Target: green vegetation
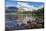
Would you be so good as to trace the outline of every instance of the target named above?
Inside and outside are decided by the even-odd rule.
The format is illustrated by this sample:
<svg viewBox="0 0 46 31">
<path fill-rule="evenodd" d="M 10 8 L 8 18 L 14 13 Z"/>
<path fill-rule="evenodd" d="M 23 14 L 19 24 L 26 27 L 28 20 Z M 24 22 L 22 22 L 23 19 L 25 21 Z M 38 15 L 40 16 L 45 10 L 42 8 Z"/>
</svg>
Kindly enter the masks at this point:
<svg viewBox="0 0 46 31">
<path fill-rule="evenodd" d="M 34 12 L 34 13 L 38 15 L 39 14 L 44 14 L 44 8 L 40 9 L 39 9 Z"/>
<path fill-rule="evenodd" d="M 44 19 L 44 8 L 40 8 L 42 9 L 39 9 L 36 11 L 32 13 L 36 15 L 33 16 L 43 19 Z"/>
<path fill-rule="evenodd" d="M 21 12 L 17 12 L 17 14 L 32 14 L 32 12 L 30 11 L 25 11 Z"/>
</svg>

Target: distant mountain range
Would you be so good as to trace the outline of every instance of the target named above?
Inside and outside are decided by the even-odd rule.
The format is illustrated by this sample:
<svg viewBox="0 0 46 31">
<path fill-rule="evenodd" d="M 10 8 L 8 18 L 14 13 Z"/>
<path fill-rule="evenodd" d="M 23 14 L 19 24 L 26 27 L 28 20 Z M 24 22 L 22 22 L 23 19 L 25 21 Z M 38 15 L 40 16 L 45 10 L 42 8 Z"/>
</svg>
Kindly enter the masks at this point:
<svg viewBox="0 0 46 31">
<path fill-rule="evenodd" d="M 5 7 L 5 11 L 8 12 L 15 12 L 19 10 L 20 11 L 35 11 L 35 9 L 32 9 L 32 10 L 29 8 L 24 8 L 12 7 Z M 41 8 L 40 7 L 40 9 L 41 9 Z"/>
<path fill-rule="evenodd" d="M 17 11 L 19 9 L 16 7 L 5 7 L 5 11 Z"/>
</svg>

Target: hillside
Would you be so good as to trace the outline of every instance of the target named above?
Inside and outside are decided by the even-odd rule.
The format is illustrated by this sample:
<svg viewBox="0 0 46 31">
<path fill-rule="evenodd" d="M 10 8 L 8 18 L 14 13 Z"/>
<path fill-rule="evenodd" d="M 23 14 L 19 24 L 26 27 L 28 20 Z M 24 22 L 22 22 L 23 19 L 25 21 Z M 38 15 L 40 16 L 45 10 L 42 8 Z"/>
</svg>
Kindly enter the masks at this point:
<svg viewBox="0 0 46 31">
<path fill-rule="evenodd" d="M 6 7 L 5 12 L 7 13 L 14 12 L 15 12 L 19 9 L 16 7 Z"/>
</svg>

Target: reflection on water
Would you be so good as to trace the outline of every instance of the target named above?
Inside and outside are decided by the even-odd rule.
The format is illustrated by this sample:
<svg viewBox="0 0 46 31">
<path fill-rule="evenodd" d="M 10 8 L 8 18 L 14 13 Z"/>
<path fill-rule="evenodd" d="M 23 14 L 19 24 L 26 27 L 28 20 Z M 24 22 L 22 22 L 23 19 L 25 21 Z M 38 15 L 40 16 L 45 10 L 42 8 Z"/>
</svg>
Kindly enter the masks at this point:
<svg viewBox="0 0 46 31">
<path fill-rule="evenodd" d="M 6 22 L 7 20 L 10 21 L 15 21 L 19 23 L 20 22 L 24 23 L 23 22 L 25 23 L 30 20 L 30 21 L 35 20 L 34 16 L 33 18 L 32 15 L 28 14 L 30 15 L 24 14 L 20 15 L 6 15 Z"/>
<path fill-rule="evenodd" d="M 26 29 L 24 25 L 28 23 L 26 22 L 30 20 L 31 21 L 36 19 L 30 15 L 25 15 L 27 14 L 23 15 L 25 14 L 21 15 L 4 15 L 6 16 L 6 20 L 5 18 L 6 23 L 4 24 L 6 24 L 6 28 L 9 29 L 19 29 L 17 30 L 22 29 Z"/>
<path fill-rule="evenodd" d="M 30 29 L 39 28 L 43 28 L 44 26 L 44 20 L 42 19 L 37 19 L 34 17 L 32 17 L 32 15 L 27 14 L 29 15 L 25 14 L 17 14 L 19 15 L 15 14 L 14 15 L 10 14 L 6 14 L 5 17 L 6 17 L 5 20 L 5 24 L 6 30 L 19 30 Z"/>
</svg>

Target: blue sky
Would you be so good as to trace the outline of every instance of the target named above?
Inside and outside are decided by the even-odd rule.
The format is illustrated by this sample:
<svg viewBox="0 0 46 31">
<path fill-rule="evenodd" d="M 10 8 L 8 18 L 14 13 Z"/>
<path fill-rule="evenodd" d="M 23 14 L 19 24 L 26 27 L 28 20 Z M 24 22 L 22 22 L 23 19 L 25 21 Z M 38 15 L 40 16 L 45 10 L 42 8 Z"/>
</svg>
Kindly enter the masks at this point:
<svg viewBox="0 0 46 31">
<path fill-rule="evenodd" d="M 38 7 L 44 4 L 40 2 L 25 2 L 28 3 L 30 5 L 32 5 L 36 7 Z M 6 1 L 6 5 L 13 5 L 13 6 L 17 4 L 17 2 L 15 1 Z"/>
<path fill-rule="evenodd" d="M 6 0 L 6 7 L 10 7 L 11 6 L 16 7 L 20 7 L 20 5 L 24 7 L 31 8 L 32 9 L 34 9 L 37 8 L 35 9 L 42 8 L 44 4 L 43 2 L 20 2 L 22 1 L 17 2 L 16 0 Z"/>
<path fill-rule="evenodd" d="M 6 1 L 6 7 L 9 6 L 15 6 L 17 3 L 18 2 L 12 1 Z"/>
</svg>

